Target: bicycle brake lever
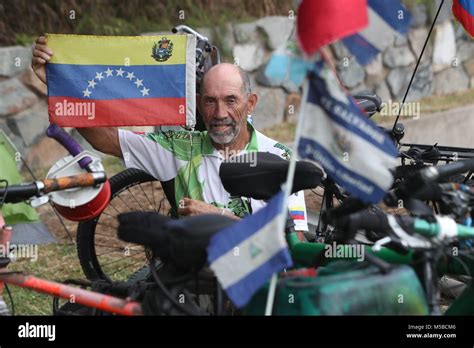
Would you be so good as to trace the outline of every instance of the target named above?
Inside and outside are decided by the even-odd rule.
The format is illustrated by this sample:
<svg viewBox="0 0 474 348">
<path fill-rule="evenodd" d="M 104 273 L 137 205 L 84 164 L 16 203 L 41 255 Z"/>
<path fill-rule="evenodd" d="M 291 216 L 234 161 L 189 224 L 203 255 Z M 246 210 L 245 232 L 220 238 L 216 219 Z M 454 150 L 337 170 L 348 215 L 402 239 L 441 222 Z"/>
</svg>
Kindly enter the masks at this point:
<svg viewBox="0 0 474 348">
<path fill-rule="evenodd" d="M 375 252 L 379 252 L 383 246 L 392 242 L 392 238 L 387 236 L 375 242 L 372 248 L 373 251 Z"/>
<path fill-rule="evenodd" d="M 33 199 L 32 199 L 30 203 L 31 207 L 36 208 L 49 202 L 49 197 L 48 195 L 44 195 L 44 196 L 37 197 Z"/>
<path fill-rule="evenodd" d="M 404 241 L 400 239 L 394 237 L 392 237 L 387 236 L 375 242 L 373 247 L 371 248 L 375 252 L 380 252 L 382 247 L 386 247 L 404 255 L 408 253 L 410 249 L 407 243 Z"/>
</svg>

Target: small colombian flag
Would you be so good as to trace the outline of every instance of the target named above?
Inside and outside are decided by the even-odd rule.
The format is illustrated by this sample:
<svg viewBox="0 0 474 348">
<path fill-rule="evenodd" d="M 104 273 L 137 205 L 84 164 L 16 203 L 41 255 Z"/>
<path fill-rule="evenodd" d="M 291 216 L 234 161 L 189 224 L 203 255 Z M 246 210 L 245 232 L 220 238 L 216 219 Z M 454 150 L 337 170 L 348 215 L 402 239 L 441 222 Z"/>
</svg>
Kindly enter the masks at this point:
<svg viewBox="0 0 474 348">
<path fill-rule="evenodd" d="M 54 55 L 46 67 L 48 87 L 48 110 L 51 123 L 66 127 L 137 126 L 178 125 L 195 125 L 195 51 L 196 41 L 194 35 L 132 36 L 100 36 L 47 34 L 47 43 Z"/>
</svg>

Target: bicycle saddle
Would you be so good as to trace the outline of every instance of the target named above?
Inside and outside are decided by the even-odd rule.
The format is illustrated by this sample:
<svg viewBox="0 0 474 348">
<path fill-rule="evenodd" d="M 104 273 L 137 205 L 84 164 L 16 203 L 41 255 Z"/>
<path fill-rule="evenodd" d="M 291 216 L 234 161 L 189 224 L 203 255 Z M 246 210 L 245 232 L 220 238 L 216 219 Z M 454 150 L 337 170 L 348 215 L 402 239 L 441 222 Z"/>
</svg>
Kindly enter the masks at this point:
<svg viewBox="0 0 474 348">
<path fill-rule="evenodd" d="M 271 153 L 257 152 L 252 161 L 248 161 L 251 155 L 247 154 L 239 156 L 231 157 L 229 161 L 221 163 L 219 174 L 224 187 L 232 196 L 249 197 L 261 200 L 267 200 L 277 193 L 281 188 L 282 183 L 286 182 L 289 161 Z M 295 173 L 293 182 L 292 193 L 298 192 L 298 191 L 317 187 L 320 183 L 324 175 L 322 170 L 317 166 L 309 162 L 299 161 L 296 164 Z"/>
<path fill-rule="evenodd" d="M 353 97 L 355 100 L 357 105 L 370 117 L 374 115 L 377 112 L 381 111 L 382 107 L 382 101 L 380 97 L 374 94 L 365 93 L 367 94 L 362 94 L 354 95 Z"/>
<path fill-rule="evenodd" d="M 131 212 L 118 215 L 119 226 L 118 231 L 118 237 L 125 241 L 145 246 L 151 248 L 155 256 L 159 257 L 165 264 L 171 263 L 178 269 L 182 271 L 198 270 L 202 268 L 207 261 L 207 254 L 206 249 L 208 245 L 210 238 L 216 233 L 236 222 L 234 219 L 224 216 L 213 214 L 196 216 L 178 220 L 169 218 L 154 212 Z"/>
</svg>

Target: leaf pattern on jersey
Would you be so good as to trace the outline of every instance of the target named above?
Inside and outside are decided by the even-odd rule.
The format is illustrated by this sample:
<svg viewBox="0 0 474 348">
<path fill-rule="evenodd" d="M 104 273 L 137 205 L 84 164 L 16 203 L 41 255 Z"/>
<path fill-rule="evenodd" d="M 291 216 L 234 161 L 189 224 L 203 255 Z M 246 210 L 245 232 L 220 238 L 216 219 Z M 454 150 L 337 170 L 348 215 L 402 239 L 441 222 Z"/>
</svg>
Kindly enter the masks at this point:
<svg viewBox="0 0 474 348">
<path fill-rule="evenodd" d="M 201 154 L 201 145 L 203 136 L 201 132 L 175 131 L 164 131 L 166 132 L 152 133 L 147 135 L 148 139 L 152 140 L 156 142 L 165 149 L 173 153 L 174 157 L 180 160 L 187 161 Z M 193 146 L 191 146 L 191 137 L 192 139 Z M 192 147 L 192 153 L 190 152 Z"/>
<path fill-rule="evenodd" d="M 179 169 L 178 174 L 175 179 L 175 198 L 178 203 L 184 196 L 194 199 L 203 201 L 203 182 L 199 182 L 198 175 L 199 168 L 202 163 L 202 155 L 197 155 L 190 161 Z"/>
</svg>

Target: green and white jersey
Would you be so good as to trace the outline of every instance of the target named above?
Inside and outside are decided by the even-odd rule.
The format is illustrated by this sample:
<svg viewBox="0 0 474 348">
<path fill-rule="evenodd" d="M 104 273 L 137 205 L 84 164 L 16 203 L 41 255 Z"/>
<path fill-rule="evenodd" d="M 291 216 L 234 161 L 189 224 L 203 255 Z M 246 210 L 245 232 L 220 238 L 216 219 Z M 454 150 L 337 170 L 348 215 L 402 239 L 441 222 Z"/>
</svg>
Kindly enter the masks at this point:
<svg viewBox="0 0 474 348">
<path fill-rule="evenodd" d="M 126 167 L 141 169 L 161 181 L 166 181 L 174 179 L 174 187 L 176 203 L 185 197 L 203 201 L 225 209 L 240 217 L 257 211 L 266 205 L 264 201 L 240 197 L 233 197 L 224 189 L 219 176 L 219 168 L 224 159 L 222 155 L 212 144 L 207 132 L 196 132 L 170 130 L 156 133 L 139 134 L 119 128 L 119 140 Z M 242 153 L 259 151 L 272 153 L 288 160 L 291 154 L 290 149 L 254 129 L 252 125 L 248 123 L 248 127 L 252 132 L 251 139 Z M 296 230 L 308 231 L 304 192 L 299 192 L 290 196 L 289 203 L 290 211 L 298 212 L 295 219 Z"/>
</svg>

